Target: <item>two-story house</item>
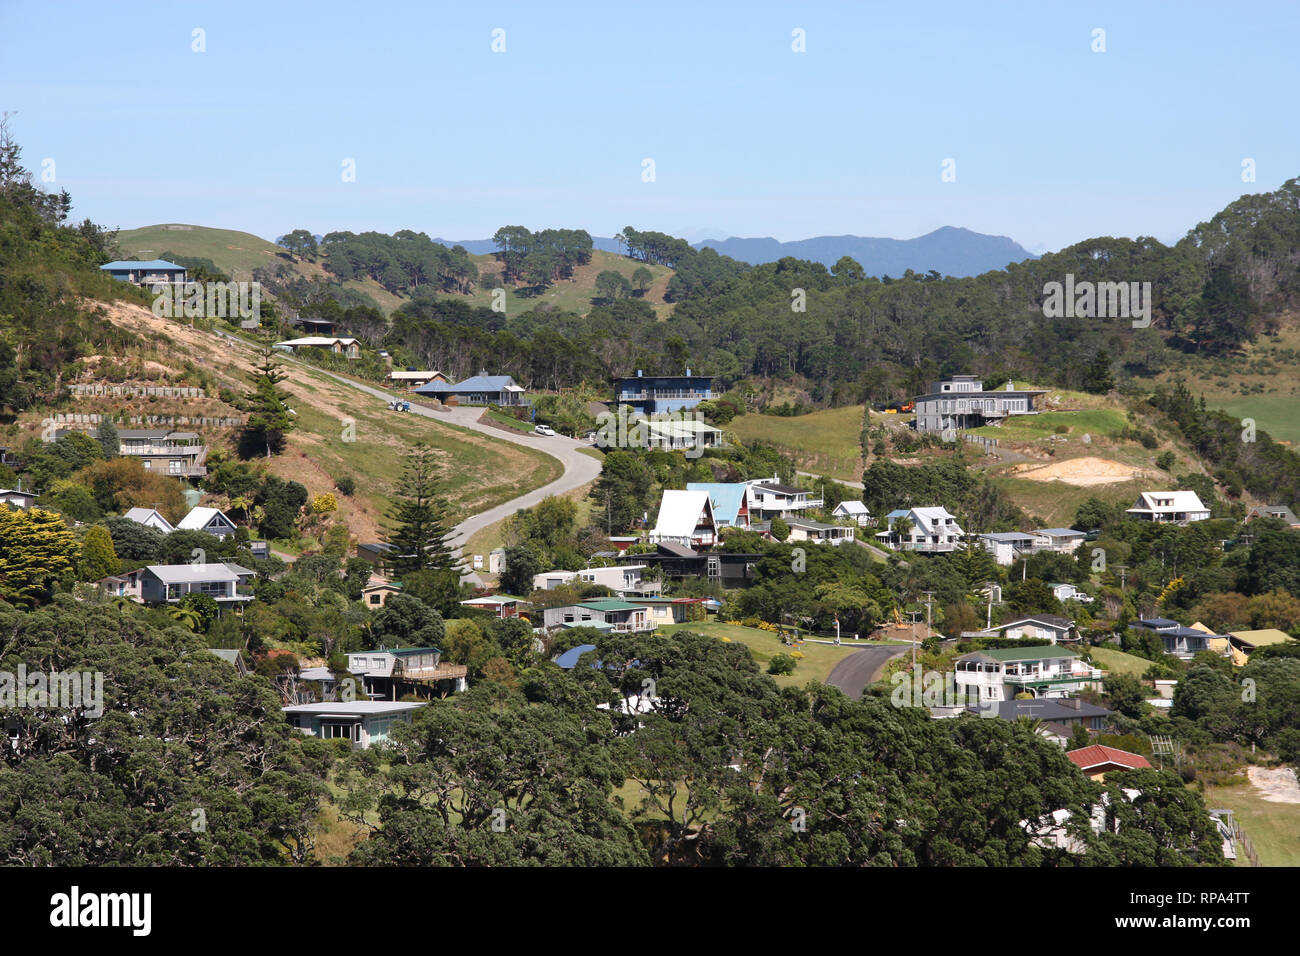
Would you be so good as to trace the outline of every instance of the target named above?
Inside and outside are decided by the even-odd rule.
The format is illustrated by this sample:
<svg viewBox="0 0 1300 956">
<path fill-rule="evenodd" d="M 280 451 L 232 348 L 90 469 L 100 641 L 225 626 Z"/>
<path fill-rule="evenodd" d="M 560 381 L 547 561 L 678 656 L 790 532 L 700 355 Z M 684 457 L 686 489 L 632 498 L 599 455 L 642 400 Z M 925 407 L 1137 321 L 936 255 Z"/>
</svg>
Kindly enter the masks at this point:
<svg viewBox="0 0 1300 956">
<path fill-rule="evenodd" d="M 647 415 L 657 412 L 676 412 L 692 409 L 702 402 L 713 398 L 712 377 L 692 375 L 688 367 L 684 376 L 645 376 L 638 369 L 635 376 L 614 379 L 614 406 L 627 405 Z"/>
<path fill-rule="evenodd" d="M 749 486 L 750 512 L 752 520 L 770 521 L 773 517 L 780 517 L 784 520 L 794 517 L 801 517 L 807 509 L 820 508 L 823 504 L 823 499 L 811 497 L 813 493 L 808 490 L 780 483 L 778 476 L 774 475 L 771 479 L 752 479 L 744 483 Z"/>
<path fill-rule="evenodd" d="M 1181 525 L 1208 519 L 1210 515 L 1210 509 L 1204 505 L 1195 491 L 1182 490 L 1178 491 L 1161 491 L 1141 493 L 1134 506 L 1125 511 L 1140 520 L 1174 523 Z"/>
<path fill-rule="evenodd" d="M 655 526 L 647 536 L 650 543 L 673 543 L 692 548 L 709 548 L 717 541 L 717 524 L 714 516 L 710 495 L 704 491 L 696 491 L 667 489 L 663 493 Z"/>
<path fill-rule="evenodd" d="M 382 647 L 376 650 L 348 652 L 348 670 L 362 681 L 366 694 L 371 697 L 385 697 L 394 700 L 419 686 L 429 687 L 446 682 L 456 691 L 464 691 L 467 666 L 442 663 L 440 649 L 435 647 Z"/>
<path fill-rule="evenodd" d="M 1164 644 L 1165 652 L 1181 659 L 1190 659 L 1197 653 L 1211 650 L 1211 640 L 1219 639 L 1222 646 L 1227 647 L 1227 635 L 1217 635 L 1212 632 L 1184 626 L 1170 619 L 1160 618 L 1143 619 L 1130 623 L 1130 628 L 1157 634 Z"/>
<path fill-rule="evenodd" d="M 833 525 L 802 518 L 792 518 L 788 521 L 789 535 L 786 541 L 794 543 L 801 542 L 824 543 L 834 545 L 853 542 L 855 537 L 855 528 L 850 525 Z"/>
<path fill-rule="evenodd" d="M 193 432 L 164 429 L 120 429 L 119 434 L 119 452 L 122 456 L 139 458 L 146 470 L 179 477 L 201 477 L 206 475 L 205 463 L 207 450 L 199 435 Z"/>
<path fill-rule="evenodd" d="M 930 393 L 914 398 L 915 428 L 919 431 L 937 433 L 952 430 L 974 428 L 993 423 L 999 423 L 1010 416 L 1036 414 L 1040 410 L 1039 403 L 1046 391 L 1036 390 L 1016 390 L 1010 381 L 1003 390 L 984 391 L 982 379 L 971 375 L 959 375 L 947 380 L 933 383 Z"/>
<path fill-rule="evenodd" d="M 1035 646 L 1031 647 L 981 650 L 957 658 L 954 680 L 958 693 L 965 696 L 967 701 L 1006 701 L 1015 699 L 1017 693 L 1028 692 L 1036 697 L 1057 698 L 1073 695 L 1090 686 L 1096 686 L 1104 676 L 1103 671 L 1091 666 L 1077 651 L 1057 646 Z"/>
<path fill-rule="evenodd" d="M 688 482 L 687 491 L 703 491 L 709 495 L 716 523 L 719 528 L 725 527 L 750 528 L 749 485 L 743 482 Z"/>
<path fill-rule="evenodd" d="M 1085 532 L 1069 528 L 1046 528 L 1033 531 L 1034 545 L 1034 551 L 1048 551 L 1069 554 L 1074 553 L 1083 543 L 1086 537 Z"/>
<path fill-rule="evenodd" d="M 997 564 L 1008 567 L 1018 558 L 1033 551 L 1035 546 L 1035 537 L 1029 533 L 1017 532 L 996 532 L 980 534 L 978 538 L 980 544 L 993 555 Z"/>
<path fill-rule="evenodd" d="M 534 589 L 551 590 L 569 584 L 594 584 L 606 587 L 620 597 L 656 595 L 662 590 L 662 582 L 643 579 L 643 572 L 648 568 L 643 563 L 603 567 L 587 568 L 576 571 L 558 570 L 540 573 L 534 577 Z"/>
<path fill-rule="evenodd" d="M 965 535 L 956 518 L 943 507 L 919 507 L 892 511 L 885 516 L 886 528 L 874 536 L 882 543 L 903 550 L 925 552 L 948 553 L 958 549 Z"/>
<path fill-rule="evenodd" d="M 544 626 L 548 631 L 557 628 L 591 627 L 601 631 L 617 633 L 632 633 L 653 631 L 657 627 L 645 605 L 616 599 L 602 599 L 544 609 Z"/>
</svg>

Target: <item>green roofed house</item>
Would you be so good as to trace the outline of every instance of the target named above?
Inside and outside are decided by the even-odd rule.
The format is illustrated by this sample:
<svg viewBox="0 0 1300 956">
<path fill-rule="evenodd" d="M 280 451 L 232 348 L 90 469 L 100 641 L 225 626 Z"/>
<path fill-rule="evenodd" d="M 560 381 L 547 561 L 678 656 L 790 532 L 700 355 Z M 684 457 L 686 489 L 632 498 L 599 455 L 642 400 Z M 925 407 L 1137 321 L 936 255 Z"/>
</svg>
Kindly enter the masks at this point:
<svg viewBox="0 0 1300 956">
<path fill-rule="evenodd" d="M 598 630 L 620 633 L 650 632 L 656 630 L 657 624 L 651 620 L 648 605 L 615 599 L 603 599 L 549 608 L 544 611 L 544 627 L 548 630 L 569 627 L 592 627 Z"/>
<path fill-rule="evenodd" d="M 1067 697 L 1101 681 L 1105 674 L 1084 660 L 1078 652 L 1061 646 L 1049 645 L 1031 647 L 981 650 L 959 657 L 956 662 L 955 681 L 958 693 L 983 701 L 1013 700 L 1018 693 L 1027 692 L 1037 697 Z"/>
</svg>

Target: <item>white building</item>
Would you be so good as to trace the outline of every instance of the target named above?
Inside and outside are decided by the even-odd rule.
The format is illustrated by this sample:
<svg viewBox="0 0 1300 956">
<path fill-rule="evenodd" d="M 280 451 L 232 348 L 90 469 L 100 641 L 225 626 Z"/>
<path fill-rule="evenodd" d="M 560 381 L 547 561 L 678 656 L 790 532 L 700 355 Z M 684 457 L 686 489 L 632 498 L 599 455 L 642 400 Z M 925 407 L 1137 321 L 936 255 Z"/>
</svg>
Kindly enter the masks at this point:
<svg viewBox="0 0 1300 956">
<path fill-rule="evenodd" d="M 355 750 L 388 743 L 391 727 L 398 722 L 410 722 L 413 711 L 426 705 L 421 702 L 370 701 L 348 701 L 289 705 L 282 708 L 291 726 L 306 734 L 324 739 L 344 739 L 350 741 Z"/>
<path fill-rule="evenodd" d="M 674 543 L 693 548 L 710 548 L 717 541 L 717 527 L 709 494 L 704 491 L 664 490 L 655 527 L 650 531 L 648 539 L 651 544 Z"/>
<path fill-rule="evenodd" d="M 1141 520 L 1176 523 L 1182 525 L 1210 518 L 1210 510 L 1201 501 L 1194 491 L 1182 490 L 1178 491 L 1162 491 L 1141 493 L 1134 506 L 1126 512 Z"/>
<path fill-rule="evenodd" d="M 1033 548 L 1038 551 L 1051 551 L 1061 553 L 1074 553 L 1083 543 L 1086 536 L 1085 532 L 1067 528 L 1049 528 L 1036 530 L 1032 533 L 1034 540 Z"/>
<path fill-rule="evenodd" d="M 223 540 L 227 537 L 236 534 L 236 524 L 217 508 L 207 507 L 195 507 L 175 526 L 179 530 L 188 530 L 197 531 L 209 534 Z"/>
<path fill-rule="evenodd" d="M 875 520 L 864 503 L 857 500 L 846 500 L 837 505 L 832 512 L 832 516 L 839 519 L 854 521 L 860 527 L 867 527 L 875 524 Z"/>
<path fill-rule="evenodd" d="M 575 571 L 559 570 L 544 572 L 535 576 L 533 586 L 535 590 L 550 590 L 573 583 L 602 585 L 622 597 L 658 593 L 662 586 L 660 582 L 643 580 L 643 572 L 647 569 L 647 565 L 635 564 L 609 567 L 588 568 Z"/>
<path fill-rule="evenodd" d="M 812 493 L 805 489 L 782 484 L 778 481 L 778 476 L 774 475 L 771 479 L 752 479 L 746 482 L 750 489 L 750 499 L 749 506 L 752 519 L 769 520 L 774 517 L 780 517 L 784 520 L 792 516 L 797 517 L 804 511 L 811 508 L 820 508 L 823 504 L 823 499 L 810 497 Z"/>
<path fill-rule="evenodd" d="M 1093 667 L 1074 650 L 1055 646 L 1035 646 L 1023 648 L 987 649 L 963 655 L 957 659 L 954 680 L 959 695 L 965 695 L 968 702 L 985 701 L 1011 701 L 1019 693 L 1026 692 L 1042 698 L 1056 698 L 1069 697 L 1101 680 L 1104 676 L 1102 671 Z"/>
<path fill-rule="evenodd" d="M 965 534 L 954 516 L 942 507 L 920 507 L 892 511 L 885 518 L 887 525 L 886 530 L 877 533 L 875 537 L 884 544 L 893 546 L 901 550 L 925 552 L 945 553 L 957 550 Z M 905 520 L 907 524 L 905 533 L 896 533 L 895 526 Z"/>
<path fill-rule="evenodd" d="M 827 543 L 835 545 L 854 541 L 855 528 L 847 525 L 833 525 L 800 518 L 793 518 L 788 521 L 789 533 L 787 542 L 800 542 Z"/>
<path fill-rule="evenodd" d="M 173 525 L 155 509 L 148 509 L 140 507 L 136 507 L 128 510 L 123 516 L 137 523 L 157 529 L 165 534 L 169 534 L 175 529 Z"/>
<path fill-rule="evenodd" d="M 1034 550 L 1035 536 L 1022 532 L 995 532 L 978 535 L 979 543 L 994 556 L 996 563 L 1003 566 L 1010 566 L 1019 557 Z"/>
<path fill-rule="evenodd" d="M 1050 586 L 1057 601 L 1067 601 L 1072 600 L 1084 603 L 1092 603 L 1095 599 L 1072 583 L 1057 583 Z"/>
</svg>

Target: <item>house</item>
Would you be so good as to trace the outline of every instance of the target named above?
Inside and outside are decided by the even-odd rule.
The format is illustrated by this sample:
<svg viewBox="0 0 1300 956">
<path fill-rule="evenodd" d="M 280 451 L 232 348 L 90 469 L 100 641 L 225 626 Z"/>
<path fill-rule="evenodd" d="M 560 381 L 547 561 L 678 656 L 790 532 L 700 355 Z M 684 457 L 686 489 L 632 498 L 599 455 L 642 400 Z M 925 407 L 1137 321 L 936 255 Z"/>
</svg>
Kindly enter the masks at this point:
<svg viewBox="0 0 1300 956">
<path fill-rule="evenodd" d="M 631 633 L 654 631 L 657 625 L 650 619 L 648 608 L 644 605 L 616 599 L 602 599 L 549 608 L 544 610 L 544 627 L 548 630 L 556 628 L 592 627 L 598 630 L 616 633 Z"/>
<path fill-rule="evenodd" d="M 113 261 L 100 266 L 100 271 L 105 272 L 116 279 L 146 288 L 162 284 L 183 284 L 187 282 L 187 272 L 186 268 L 165 260 L 157 260 L 143 261 Z"/>
<path fill-rule="evenodd" d="M 1297 518 L 1292 509 L 1284 505 L 1269 505 L 1265 506 L 1257 506 L 1250 509 L 1243 520 L 1247 523 L 1258 518 L 1266 518 L 1283 521 L 1291 528 L 1300 529 L 1300 519 Z"/>
<path fill-rule="evenodd" d="M 1143 492 L 1133 506 L 1125 511 L 1138 519 L 1157 522 L 1169 522 L 1185 525 L 1191 522 L 1209 519 L 1210 511 L 1201 501 L 1195 491 L 1169 491 Z"/>
<path fill-rule="evenodd" d="M 617 556 L 618 563 L 637 562 L 658 567 L 662 576 L 669 579 L 699 578 L 719 583 L 725 588 L 748 587 L 756 577 L 755 567 L 763 555 L 754 553 L 711 551 L 696 551 L 687 546 L 669 542 L 660 542 L 655 553 Z"/>
<path fill-rule="evenodd" d="M 638 369 L 635 376 L 614 379 L 614 406 L 627 405 L 647 415 L 657 412 L 676 412 L 695 408 L 699 404 L 714 397 L 712 390 L 712 376 L 694 376 L 688 367 L 684 376 L 643 376 L 642 371 Z"/>
<path fill-rule="evenodd" d="M 722 443 L 722 431 L 701 421 L 654 420 L 650 419 L 639 423 L 645 438 L 645 447 L 666 450 L 682 450 L 720 447 Z"/>
<path fill-rule="evenodd" d="M 324 739 L 342 739 L 350 741 L 354 749 L 366 749 L 372 746 L 388 744 L 391 727 L 398 722 L 410 722 L 413 711 L 426 705 L 421 702 L 359 701 L 327 702 L 291 705 L 282 708 L 292 727 L 306 734 Z"/>
<path fill-rule="evenodd" d="M 971 375 L 958 375 L 949 380 L 932 383 L 930 394 L 918 396 L 914 399 L 915 427 L 918 431 L 935 433 L 980 427 L 989 424 L 1001 424 L 1008 416 L 1036 414 L 1041 411 L 1040 402 L 1045 390 L 1016 390 L 1010 381 L 1002 391 L 984 391 L 982 379 Z"/>
<path fill-rule="evenodd" d="M 863 502 L 856 500 L 844 500 L 831 511 L 832 517 L 843 520 L 852 520 L 860 527 L 874 526 L 876 522 Z"/>
<path fill-rule="evenodd" d="M 1204 630 L 1184 626 L 1173 620 L 1161 618 L 1143 619 L 1130 623 L 1130 628 L 1158 634 L 1164 643 L 1165 652 L 1181 659 L 1190 659 L 1198 652 L 1211 650 L 1211 640 L 1220 636 Z"/>
<path fill-rule="evenodd" d="M 979 543 L 993 555 L 997 564 L 1009 567 L 1019 557 L 1034 550 L 1036 540 L 1033 535 L 1022 532 L 995 532 L 978 535 Z"/>
<path fill-rule="evenodd" d="M 188 530 L 204 532 L 223 540 L 227 537 L 234 535 L 237 529 L 235 523 L 217 508 L 207 507 L 195 507 L 175 526 L 179 530 Z"/>
<path fill-rule="evenodd" d="M 1014 639 L 1028 639 L 1049 640 L 1053 645 L 1070 639 L 1075 622 L 1067 618 L 1051 614 L 1035 614 L 977 632 L 974 636 L 993 636 Z"/>
<path fill-rule="evenodd" d="M 650 543 L 674 543 L 690 547 L 710 547 L 717 541 L 717 527 L 709 494 L 703 491 L 674 490 L 668 488 L 663 493 L 655 527 L 650 532 L 648 538 Z"/>
<path fill-rule="evenodd" d="M 750 528 L 749 485 L 742 482 L 727 483 L 717 482 L 688 482 L 687 491 L 702 491 L 708 494 L 712 505 L 715 521 L 719 528 L 727 527 Z"/>
<path fill-rule="evenodd" d="M 1049 551 L 1069 554 L 1075 552 L 1085 540 L 1086 536 L 1085 532 L 1067 528 L 1048 528 L 1035 530 L 1032 534 L 1034 539 L 1034 549 L 1038 551 Z"/>
<path fill-rule="evenodd" d="M 292 325 L 303 330 L 309 336 L 313 336 L 335 338 L 340 330 L 338 324 L 335 320 L 326 318 L 301 316 L 293 320 Z"/>
<path fill-rule="evenodd" d="M 369 608 L 384 607 L 389 597 L 401 593 L 402 586 L 400 582 L 388 582 L 381 580 L 374 580 L 366 586 L 362 588 L 361 599 L 364 605 Z"/>
<path fill-rule="evenodd" d="M 524 599 L 506 595 L 497 594 L 472 598 L 459 602 L 463 606 L 488 611 L 500 619 L 512 618 L 520 616 L 520 605 L 528 604 Z"/>
<path fill-rule="evenodd" d="M 181 477 L 201 477 L 206 475 L 205 461 L 207 450 L 198 433 L 165 429 L 120 429 L 119 433 L 119 454 L 124 457 L 134 457 L 140 459 L 146 470 Z M 68 433 L 67 429 L 60 429 L 53 434 L 56 439 Z"/>
<path fill-rule="evenodd" d="M 1106 720 L 1115 712 L 1087 702 L 1077 697 L 1038 697 L 1031 699 L 992 700 L 979 704 L 968 704 L 966 709 L 973 713 L 987 713 L 1012 723 L 1022 717 L 1050 724 L 1061 725 L 1056 735 L 1059 739 L 1062 731 L 1066 731 L 1065 736 L 1077 726 L 1081 725 L 1093 732 L 1103 730 Z"/>
<path fill-rule="evenodd" d="M 250 671 L 239 649 L 209 648 L 210 653 L 232 665 L 236 670 L 239 676 L 243 677 L 248 675 Z"/>
<path fill-rule="evenodd" d="M 1093 780 L 1102 781 L 1108 772 L 1135 769 L 1151 768 L 1149 761 L 1142 755 L 1102 745 L 1093 745 L 1068 751 L 1065 755 Z"/>
<path fill-rule="evenodd" d="M 1018 693 L 1027 692 L 1038 698 L 1060 698 L 1075 694 L 1103 679 L 1103 672 L 1093 667 L 1072 649 L 1054 646 L 1034 646 L 1021 648 L 985 649 L 963 655 L 957 659 L 954 680 L 958 694 L 965 695 L 968 701 L 1011 701 Z"/>
<path fill-rule="evenodd" d="M 1071 583 L 1058 583 L 1050 585 L 1055 599 L 1062 602 L 1073 600 L 1082 603 L 1093 603 L 1094 598 Z"/>
<path fill-rule="evenodd" d="M 1227 632 L 1229 641 L 1233 663 L 1243 667 L 1251 654 L 1260 647 L 1281 645 L 1292 642 L 1292 638 L 1286 632 L 1273 628 L 1268 629 L 1246 630 Z"/>
<path fill-rule="evenodd" d="M 154 508 L 146 509 L 139 506 L 128 510 L 123 516 L 137 523 L 159 530 L 165 534 L 169 534 L 175 530 L 174 526 Z"/>
<path fill-rule="evenodd" d="M 638 599 L 636 603 L 647 606 L 648 612 L 648 619 L 656 625 L 663 624 L 678 624 L 687 622 L 690 618 L 691 609 L 698 606 L 704 608 L 706 599 L 702 598 L 643 597 Z"/>
<path fill-rule="evenodd" d="M 306 336 L 275 343 L 274 347 L 283 350 L 296 351 L 306 348 L 314 348 L 323 349 L 350 359 L 361 359 L 361 345 L 357 339 L 349 337 L 319 336 Z"/>
<path fill-rule="evenodd" d="M 454 692 L 464 691 L 467 666 L 442 663 L 440 649 L 435 647 L 381 647 L 375 650 L 352 652 L 347 653 L 349 671 L 360 679 L 369 697 L 387 697 L 394 701 L 404 694 L 417 689 L 428 689 L 446 682 Z"/>
<path fill-rule="evenodd" d="M 0 502 L 18 510 L 29 510 L 38 496 L 32 493 L 14 489 L 0 489 Z"/>
<path fill-rule="evenodd" d="M 965 533 L 958 524 L 956 518 L 943 507 L 920 507 L 893 511 L 885 516 L 887 528 L 875 535 L 880 542 L 904 550 L 937 553 L 949 553 L 957 550 Z M 900 525 L 906 521 L 906 532 L 901 534 L 895 531 L 895 525 Z"/>
<path fill-rule="evenodd" d="M 394 548 L 391 544 L 380 542 L 373 542 L 369 543 L 357 543 L 357 557 L 366 561 L 376 568 L 382 568 L 387 558 Z"/>
<path fill-rule="evenodd" d="M 149 565 L 121 575 L 110 576 L 99 583 L 111 595 L 128 597 L 141 603 L 176 603 L 187 593 L 201 593 L 212 597 L 219 606 L 237 605 L 253 600 L 249 584 L 256 573 L 233 563 L 212 563 L 169 565 Z"/>
<path fill-rule="evenodd" d="M 750 504 L 751 516 L 756 519 L 769 520 L 774 517 L 780 517 L 784 520 L 790 517 L 798 517 L 802 512 L 811 508 L 820 508 L 823 504 L 823 499 L 809 497 L 812 493 L 807 490 L 780 483 L 777 475 L 773 475 L 772 479 L 752 479 L 746 482 L 750 489 Z"/>
<path fill-rule="evenodd" d="M 582 644 L 565 651 L 552 660 L 563 670 L 572 670 L 577 664 L 580 657 L 587 652 L 597 650 L 596 645 L 590 644 Z"/>
<path fill-rule="evenodd" d="M 788 521 L 789 535 L 786 542 L 801 542 L 826 543 L 837 545 L 854 541 L 854 527 L 845 525 L 833 525 L 802 518 L 793 518 Z"/>
<path fill-rule="evenodd" d="M 431 383 L 450 384 L 447 378 L 440 371 L 423 371 L 411 369 L 390 371 L 386 377 L 388 383 L 413 389 Z"/>
<path fill-rule="evenodd" d="M 557 570 L 541 573 L 534 577 L 534 589 L 549 590 L 572 583 L 602 585 L 621 597 L 636 596 L 659 593 L 662 587 L 660 582 L 643 580 L 642 574 L 649 566 L 642 564 L 632 564 L 595 568 L 587 568 L 576 571 Z"/>
<path fill-rule="evenodd" d="M 258 539 L 260 540 L 249 540 L 246 545 L 249 551 L 254 558 L 264 560 L 270 557 L 270 548 L 267 541 Z"/>
<path fill-rule="evenodd" d="M 492 405 L 507 406 L 526 405 L 525 390 L 508 375 L 488 375 L 485 370 L 476 375 L 454 384 L 447 384 L 445 380 L 434 380 L 413 389 L 414 394 L 436 398 L 445 404 L 458 405 Z"/>
</svg>

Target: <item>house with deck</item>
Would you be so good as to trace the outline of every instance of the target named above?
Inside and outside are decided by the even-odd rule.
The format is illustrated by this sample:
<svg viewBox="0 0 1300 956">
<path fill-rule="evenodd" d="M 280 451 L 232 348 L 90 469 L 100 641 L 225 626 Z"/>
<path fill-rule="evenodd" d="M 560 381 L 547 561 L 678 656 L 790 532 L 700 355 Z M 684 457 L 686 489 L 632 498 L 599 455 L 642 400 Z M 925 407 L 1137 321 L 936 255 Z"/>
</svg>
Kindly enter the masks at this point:
<svg viewBox="0 0 1300 956">
<path fill-rule="evenodd" d="M 630 633 L 649 632 L 655 630 L 657 625 L 651 618 L 648 606 L 638 602 L 629 602 L 618 599 L 599 599 L 544 609 L 544 626 L 547 631 L 559 628 L 591 627 L 597 630 L 614 633 Z"/>
<path fill-rule="evenodd" d="M 958 693 L 965 695 L 968 701 L 1011 701 L 1020 693 L 1026 692 L 1040 698 L 1059 698 L 1077 694 L 1085 688 L 1097 686 L 1104 676 L 1103 672 L 1085 661 L 1077 651 L 1060 646 L 1033 646 L 1020 648 L 986 649 L 963 655 L 957 659 L 954 680 Z"/>
<path fill-rule="evenodd" d="M 1083 543 L 1086 537 L 1085 532 L 1069 528 L 1046 528 L 1033 531 L 1033 550 L 1041 552 L 1046 551 L 1069 554 L 1074 553 Z"/>
<path fill-rule="evenodd" d="M 351 652 L 347 654 L 349 671 L 362 681 L 366 694 L 371 697 L 386 697 L 394 701 L 405 694 L 440 689 L 445 692 L 460 692 L 466 688 L 467 666 L 443 663 L 440 649 L 435 647 L 381 647 L 375 650 Z"/>
<path fill-rule="evenodd" d="M 627 405 L 646 415 L 658 412 L 678 412 L 693 409 L 702 402 L 713 398 L 712 377 L 693 375 L 688 367 L 683 376 L 644 376 L 642 370 L 638 370 L 634 376 L 614 378 L 614 406 Z"/>
<path fill-rule="evenodd" d="M 1210 518 L 1210 509 L 1203 504 L 1196 492 L 1188 490 L 1143 492 L 1133 506 L 1125 511 L 1137 519 L 1155 522 L 1175 523 L 1181 525 Z"/>
<path fill-rule="evenodd" d="M 714 516 L 710 495 L 704 491 L 695 491 L 668 489 L 663 492 L 655 526 L 648 534 L 650 544 L 673 543 L 692 548 L 710 548 L 717 542 L 717 524 Z"/>
<path fill-rule="evenodd" d="M 100 271 L 106 273 L 116 279 L 145 288 L 151 288 L 156 285 L 183 284 L 187 282 L 187 268 L 165 260 L 156 259 L 144 261 L 119 260 L 107 263 L 99 267 Z"/>
<path fill-rule="evenodd" d="M 1210 651 L 1212 640 L 1221 636 L 1206 630 L 1184 626 L 1172 619 L 1158 618 L 1142 618 L 1129 624 L 1131 629 L 1157 634 L 1162 640 L 1166 653 L 1185 660 L 1191 659 L 1195 654 L 1204 651 Z"/>
<path fill-rule="evenodd" d="M 98 581 L 100 587 L 112 596 L 126 597 L 139 603 L 156 604 L 175 604 L 188 593 L 204 594 L 214 599 L 219 607 L 238 606 L 253 600 L 252 585 L 256 572 L 230 562 L 170 565 L 150 565 L 117 575 L 113 575 Z"/>
<path fill-rule="evenodd" d="M 1035 548 L 1035 537 L 1029 533 L 1015 531 L 1011 532 L 996 532 L 980 534 L 978 538 L 979 543 L 994 556 L 996 563 L 1003 566 L 1009 566 L 1022 556 L 1031 553 Z"/>
<path fill-rule="evenodd" d="M 606 587 L 620 597 L 640 597 L 659 593 L 662 588 L 661 582 L 645 580 L 642 573 L 649 567 L 645 563 L 581 569 L 577 571 L 557 570 L 540 573 L 534 577 L 533 589 L 550 590 L 567 585 L 595 584 Z"/>
<path fill-rule="evenodd" d="M 957 375 L 948 380 L 933 383 L 928 394 L 918 396 L 914 399 L 915 429 L 922 432 L 937 433 L 975 428 L 990 424 L 1000 424 L 1011 416 L 1037 414 L 1041 409 L 1041 398 L 1047 393 L 1042 390 L 1017 390 L 1010 381 L 1003 390 L 985 391 L 982 379 L 972 375 Z"/>
<path fill-rule="evenodd" d="M 341 739 L 349 741 L 354 750 L 389 744 L 392 725 L 403 722 L 410 723 L 414 710 L 427 705 L 423 702 L 408 702 L 373 700 L 307 703 L 284 706 L 282 710 L 291 726 L 303 733 L 324 739 Z"/>
<path fill-rule="evenodd" d="M 453 384 L 440 380 L 433 380 L 412 390 L 415 394 L 435 398 L 444 404 L 480 406 L 492 405 L 513 406 L 528 404 L 525 398 L 525 390 L 510 375 L 490 375 L 485 371 L 481 371 L 476 375 Z"/>
<path fill-rule="evenodd" d="M 886 529 L 874 535 L 881 543 L 902 550 L 929 553 L 951 553 L 960 547 L 965 534 L 954 516 L 942 507 L 918 507 L 893 511 L 885 516 Z"/>
<path fill-rule="evenodd" d="M 773 475 L 772 479 L 752 479 L 746 482 L 749 487 L 750 511 L 752 519 L 769 521 L 776 516 L 786 520 L 792 517 L 801 517 L 805 511 L 815 508 L 821 508 L 824 502 L 822 498 L 814 498 L 812 491 L 781 483 L 777 475 Z"/>
<path fill-rule="evenodd" d="M 789 529 L 787 543 L 809 542 L 813 543 L 837 545 L 854 542 L 855 528 L 850 525 L 833 525 L 802 518 L 792 518 L 787 522 Z"/>
<path fill-rule="evenodd" d="M 179 530 L 189 530 L 203 532 L 214 536 L 222 540 L 235 534 L 237 530 L 235 523 L 219 509 L 211 507 L 195 507 L 175 526 Z"/>
<path fill-rule="evenodd" d="M 620 563 L 642 563 L 658 568 L 663 578 L 675 580 L 694 578 L 715 582 L 726 588 L 748 587 L 756 578 L 756 566 L 763 555 L 755 553 L 729 552 L 704 549 L 696 550 L 688 546 L 669 542 L 659 542 L 655 552 L 635 555 L 620 555 L 615 559 Z"/>
</svg>

